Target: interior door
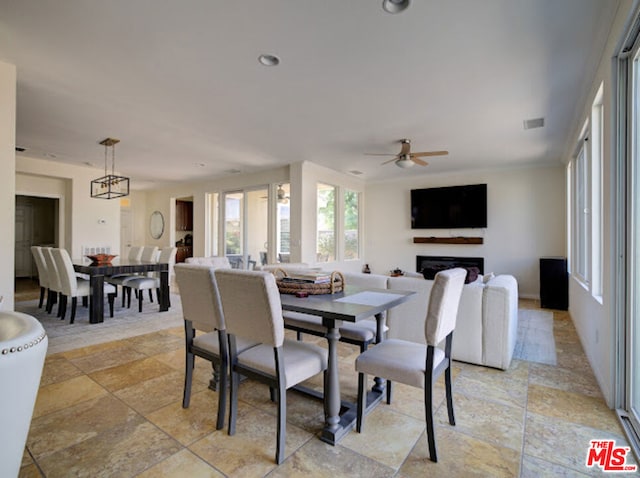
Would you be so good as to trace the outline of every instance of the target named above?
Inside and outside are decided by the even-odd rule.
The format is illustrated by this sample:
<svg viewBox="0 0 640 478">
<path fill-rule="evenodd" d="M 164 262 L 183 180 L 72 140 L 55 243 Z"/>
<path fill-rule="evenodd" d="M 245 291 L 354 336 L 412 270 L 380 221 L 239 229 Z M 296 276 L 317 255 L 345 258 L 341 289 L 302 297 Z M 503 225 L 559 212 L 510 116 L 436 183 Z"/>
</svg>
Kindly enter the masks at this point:
<svg viewBox="0 0 640 478">
<path fill-rule="evenodd" d="M 132 245 L 133 241 L 133 234 L 132 215 L 130 210 L 126 209 L 121 209 L 120 214 L 120 224 L 121 228 L 120 233 L 120 257 L 128 257 L 129 251 Z"/>
<path fill-rule="evenodd" d="M 30 249 L 32 244 L 33 230 L 33 207 L 29 204 L 18 204 L 17 202 L 15 214 L 15 277 L 31 277 L 33 274 L 32 257 Z"/>
</svg>

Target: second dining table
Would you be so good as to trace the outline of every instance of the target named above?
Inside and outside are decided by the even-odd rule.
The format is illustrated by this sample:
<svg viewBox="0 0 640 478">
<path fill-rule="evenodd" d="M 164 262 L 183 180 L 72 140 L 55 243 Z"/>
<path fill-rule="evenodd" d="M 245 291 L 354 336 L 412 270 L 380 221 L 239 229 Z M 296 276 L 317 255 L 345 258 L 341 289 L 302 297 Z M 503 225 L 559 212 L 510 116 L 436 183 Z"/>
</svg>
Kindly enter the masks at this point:
<svg viewBox="0 0 640 478">
<path fill-rule="evenodd" d="M 384 312 L 410 299 L 416 292 L 408 291 L 381 289 L 363 289 L 347 285 L 342 293 L 314 295 L 302 298 L 287 294 L 281 294 L 281 301 L 283 309 L 322 317 L 323 325 L 327 328 L 328 356 L 328 365 L 324 392 L 325 424 L 320 439 L 335 446 L 354 426 L 356 419 L 356 404 L 341 401 L 338 362 L 339 327 L 343 321 L 356 322 L 374 316 L 377 322 L 377 342 L 384 340 L 382 331 Z M 376 377 L 374 386 L 367 396 L 367 410 L 376 405 L 383 397 L 385 390 L 385 381 Z"/>
<path fill-rule="evenodd" d="M 130 260 L 126 258 L 116 258 L 111 263 L 105 264 L 92 264 L 90 260 L 86 259 L 77 259 L 73 260 L 73 264 L 75 272 L 86 274 L 90 276 L 91 295 L 90 299 L 89 320 L 90 323 L 99 323 L 104 321 L 104 281 L 105 277 L 121 274 L 130 274 L 150 272 L 158 272 L 160 277 L 160 285 L 159 308 L 160 312 L 169 311 L 169 263 L 163 263 Z"/>
</svg>

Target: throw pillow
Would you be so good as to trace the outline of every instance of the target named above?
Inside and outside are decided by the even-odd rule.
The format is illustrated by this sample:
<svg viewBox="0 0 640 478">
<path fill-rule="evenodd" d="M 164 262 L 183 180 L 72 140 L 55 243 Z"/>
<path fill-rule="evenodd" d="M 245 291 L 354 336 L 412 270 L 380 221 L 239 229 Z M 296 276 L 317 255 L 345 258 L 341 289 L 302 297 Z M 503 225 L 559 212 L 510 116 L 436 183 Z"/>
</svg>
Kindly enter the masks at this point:
<svg viewBox="0 0 640 478">
<path fill-rule="evenodd" d="M 485 284 L 487 283 L 495 277 L 495 274 L 491 272 L 492 273 L 488 273 L 483 276 L 483 281 Z"/>
</svg>

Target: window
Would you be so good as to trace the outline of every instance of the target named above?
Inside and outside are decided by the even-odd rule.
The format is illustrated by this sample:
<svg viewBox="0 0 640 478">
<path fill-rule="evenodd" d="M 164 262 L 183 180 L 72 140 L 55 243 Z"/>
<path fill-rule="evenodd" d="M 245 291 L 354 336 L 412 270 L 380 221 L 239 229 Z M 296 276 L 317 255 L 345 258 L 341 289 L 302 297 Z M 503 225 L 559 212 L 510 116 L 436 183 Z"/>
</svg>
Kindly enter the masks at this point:
<svg viewBox="0 0 640 478">
<path fill-rule="evenodd" d="M 574 212 L 574 228 L 575 232 L 574 236 L 575 240 L 574 248 L 574 271 L 578 279 L 586 285 L 588 285 L 590 278 L 589 270 L 590 266 L 589 261 L 591 237 L 590 230 L 589 191 L 589 173 L 587 151 L 585 147 L 586 137 L 582 143 L 575 159 L 574 194 L 574 203 L 575 207 Z"/>
<path fill-rule="evenodd" d="M 590 152 L 591 164 L 591 238 L 591 279 L 592 295 L 602 301 L 603 266 L 603 188 L 602 179 L 603 157 L 603 124 L 604 120 L 603 101 L 603 84 L 601 83 L 592 107 Z"/>
<path fill-rule="evenodd" d="M 354 191 L 346 190 L 344 196 L 344 259 L 348 260 L 359 259 L 359 194 Z"/>
<path fill-rule="evenodd" d="M 569 234 L 572 239 L 572 253 L 573 264 L 571 268 L 573 276 L 586 286 L 597 300 L 602 301 L 603 265 L 603 200 L 602 196 L 603 134 L 603 87 L 601 83 L 592 106 L 591 114 L 583 129 L 576 155 L 568 171 L 573 173 L 571 188 L 572 193 L 573 207 L 571 211 L 572 227 Z"/>
<path fill-rule="evenodd" d="M 317 188 L 317 229 L 316 252 L 318 262 L 325 262 L 334 261 L 336 257 L 335 223 L 336 211 L 336 187 L 326 184 L 318 183 Z"/>
</svg>

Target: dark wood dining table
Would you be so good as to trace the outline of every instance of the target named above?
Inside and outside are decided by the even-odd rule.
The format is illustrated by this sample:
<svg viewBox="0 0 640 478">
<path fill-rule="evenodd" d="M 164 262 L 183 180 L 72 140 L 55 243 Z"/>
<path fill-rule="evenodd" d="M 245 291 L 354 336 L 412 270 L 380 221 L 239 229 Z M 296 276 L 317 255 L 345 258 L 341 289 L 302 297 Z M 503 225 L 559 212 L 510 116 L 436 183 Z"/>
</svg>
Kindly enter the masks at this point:
<svg viewBox="0 0 640 478">
<path fill-rule="evenodd" d="M 377 322 L 377 341 L 383 341 L 383 329 L 384 312 L 410 299 L 416 292 L 408 291 L 381 289 L 361 289 L 347 285 L 344 291 L 335 294 L 311 295 L 301 299 L 293 295 L 281 294 L 282 309 L 323 317 L 323 325 L 327 328 L 328 354 L 328 364 L 327 375 L 323 397 L 325 410 L 325 426 L 320 437 L 325 442 L 335 445 L 354 427 L 356 419 L 356 404 L 341 400 L 338 361 L 339 328 L 343 321 L 356 322 L 374 316 Z M 385 380 L 375 377 L 375 384 L 367 396 L 367 410 L 375 406 L 385 394 Z"/>
<path fill-rule="evenodd" d="M 89 259 L 77 259 L 73 260 L 73 265 L 76 272 L 89 275 L 90 279 L 91 293 L 89 311 L 89 323 L 100 323 L 104 321 L 104 283 L 105 277 L 121 274 L 131 274 L 149 272 L 159 272 L 160 278 L 160 294 L 159 301 L 160 313 L 169 310 L 169 284 L 168 280 L 169 270 L 169 263 L 162 263 L 139 261 L 135 261 L 124 258 L 115 258 L 111 263 L 93 265 Z"/>
</svg>

